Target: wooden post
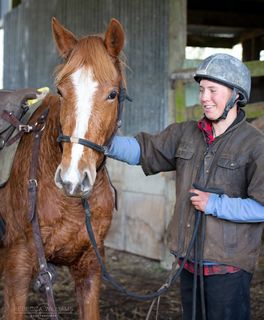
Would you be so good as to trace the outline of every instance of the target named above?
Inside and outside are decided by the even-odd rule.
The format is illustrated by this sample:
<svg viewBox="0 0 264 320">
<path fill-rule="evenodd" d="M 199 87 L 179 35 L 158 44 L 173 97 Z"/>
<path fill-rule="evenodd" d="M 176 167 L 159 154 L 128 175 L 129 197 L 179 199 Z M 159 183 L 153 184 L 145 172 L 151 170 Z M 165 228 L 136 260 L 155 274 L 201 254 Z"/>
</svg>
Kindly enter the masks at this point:
<svg viewBox="0 0 264 320">
<path fill-rule="evenodd" d="M 176 115 L 176 121 L 179 122 L 185 121 L 186 119 L 185 111 L 186 111 L 185 92 L 185 84 L 183 80 L 176 80 L 175 87 L 175 97 Z"/>
<path fill-rule="evenodd" d="M 175 70 L 183 69 L 183 65 L 185 58 L 185 49 L 187 42 L 187 0 L 170 0 L 170 5 L 169 28 L 169 44 L 168 71 L 168 78 L 171 73 Z M 177 119 L 178 110 L 181 106 L 181 102 L 176 104 L 176 99 L 177 89 L 176 89 L 170 85 L 168 92 L 168 123 L 174 122 L 179 119 Z"/>
<path fill-rule="evenodd" d="M 259 60 L 260 56 L 261 46 L 262 37 L 258 36 L 260 37 L 256 37 L 249 39 L 248 39 L 242 42 L 243 51 L 243 55 L 242 60 L 244 61 Z"/>
<path fill-rule="evenodd" d="M 176 103 L 176 94 L 177 90 L 171 81 L 170 76 L 173 71 L 182 69 L 185 58 L 185 49 L 187 41 L 187 0 L 169 0 L 169 32 L 168 65 L 168 81 L 169 85 L 168 90 L 168 115 L 167 124 L 177 121 L 178 115 L 178 107 L 180 104 Z M 162 175 L 165 177 L 166 181 L 164 189 L 164 217 L 165 225 L 167 226 L 171 218 L 175 201 L 175 173 L 167 173 Z M 167 248 L 165 249 L 162 263 L 163 267 L 170 268 L 174 259 Z M 178 92 L 183 92 L 180 88 Z"/>
</svg>

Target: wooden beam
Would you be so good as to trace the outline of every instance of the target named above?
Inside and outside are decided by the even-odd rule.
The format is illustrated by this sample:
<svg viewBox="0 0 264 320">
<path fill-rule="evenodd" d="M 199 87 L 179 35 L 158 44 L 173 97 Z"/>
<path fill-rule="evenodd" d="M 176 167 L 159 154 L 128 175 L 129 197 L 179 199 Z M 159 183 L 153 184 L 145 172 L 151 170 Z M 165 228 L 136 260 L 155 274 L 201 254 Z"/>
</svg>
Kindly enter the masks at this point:
<svg viewBox="0 0 264 320">
<path fill-rule="evenodd" d="M 245 62 L 245 63 L 249 69 L 251 73 L 251 76 L 254 77 L 264 76 L 264 61 L 260 61 L 256 60 L 258 61 L 251 61 Z"/>
<path fill-rule="evenodd" d="M 238 15 L 244 13 L 259 13 L 264 11 L 264 1 L 262 0 L 225 0 L 219 1 L 205 0 L 201 1 L 193 0 L 188 0 L 188 10 L 202 10 L 229 12 L 236 12 Z"/>
<path fill-rule="evenodd" d="M 217 26 L 247 28 L 255 28 L 264 29 L 263 11 L 254 14 L 250 13 L 239 13 L 235 11 L 231 12 L 232 11 L 216 11 L 194 10 L 188 10 L 187 14 L 188 24 L 192 25 Z"/>
<path fill-rule="evenodd" d="M 264 29 L 251 29 L 253 30 L 249 30 L 241 32 L 240 39 L 239 37 L 240 42 L 253 39 L 254 38 L 259 38 L 264 36 Z"/>
<path fill-rule="evenodd" d="M 242 60 L 245 61 L 258 60 L 260 57 L 260 52 L 262 48 L 262 41 L 261 37 L 257 37 L 255 38 L 249 39 L 242 42 L 242 49 L 243 47 L 242 54 L 243 52 Z"/>
<path fill-rule="evenodd" d="M 170 80 L 174 81 L 181 80 L 185 82 L 187 82 L 191 79 L 192 81 L 195 70 L 196 69 L 191 68 L 189 69 L 185 69 L 177 70 L 171 73 Z M 174 90 L 173 86 L 172 87 Z"/>
<path fill-rule="evenodd" d="M 244 109 L 245 109 L 246 113 L 248 119 L 255 119 L 260 117 L 264 115 L 264 102 L 262 101 L 260 102 L 249 104 L 247 104 Z"/>
<path fill-rule="evenodd" d="M 199 47 L 203 47 L 222 48 L 231 48 L 236 44 L 239 42 L 236 38 L 230 38 L 212 37 L 200 35 L 201 36 L 195 35 L 188 35 L 187 38 L 187 44 L 188 46 Z"/>
</svg>

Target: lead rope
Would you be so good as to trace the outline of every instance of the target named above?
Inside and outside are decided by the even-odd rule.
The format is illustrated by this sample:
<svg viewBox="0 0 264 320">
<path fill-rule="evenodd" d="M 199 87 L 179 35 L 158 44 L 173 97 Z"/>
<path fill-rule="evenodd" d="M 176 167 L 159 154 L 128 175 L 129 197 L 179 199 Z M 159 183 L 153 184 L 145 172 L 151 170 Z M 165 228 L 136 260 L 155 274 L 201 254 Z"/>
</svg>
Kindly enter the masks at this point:
<svg viewBox="0 0 264 320">
<path fill-rule="evenodd" d="M 157 303 L 156 316 L 156 320 L 158 320 L 159 307 L 160 303 L 161 296 L 160 295 L 157 299 Z"/>
<path fill-rule="evenodd" d="M 167 292 L 170 287 L 179 277 L 184 265 L 188 258 L 193 247 L 197 234 L 200 223 L 200 215 L 198 218 L 194 228 L 191 240 L 187 249 L 186 255 L 183 260 L 180 266 L 174 274 L 170 274 L 168 280 L 156 291 L 149 294 L 144 295 L 144 294 L 140 295 L 135 293 L 128 290 L 117 282 L 107 271 L 104 263 L 97 246 L 91 223 L 91 214 L 89 204 L 86 198 L 81 199 L 85 212 L 85 219 L 87 232 L 89 236 L 92 245 L 102 271 L 103 279 L 108 282 L 116 289 L 122 293 L 128 296 L 138 300 L 143 301 L 152 300 L 158 297 Z"/>
<path fill-rule="evenodd" d="M 36 124 L 31 128 L 34 133 L 34 138 L 32 152 L 32 159 L 30 168 L 29 179 L 28 193 L 29 199 L 29 220 L 32 224 L 33 233 L 37 252 L 40 271 L 38 279 L 44 287 L 46 294 L 50 319 L 58 320 L 58 316 L 54 299 L 51 278 L 52 280 L 52 275 L 51 275 L 46 261 L 44 249 L 42 241 L 39 223 L 38 217 L 36 212 L 37 194 L 37 178 L 38 158 L 40 147 L 40 143 L 42 135 L 45 125 L 45 121 L 48 115 L 49 109 L 46 109 L 42 115 L 41 115 Z"/>
<path fill-rule="evenodd" d="M 151 313 L 156 302 L 157 304 L 156 311 L 155 320 L 158 320 L 159 308 L 161 296 L 160 296 L 156 298 L 152 301 L 152 302 L 149 309 L 146 317 L 145 320 L 149 320 Z"/>
</svg>

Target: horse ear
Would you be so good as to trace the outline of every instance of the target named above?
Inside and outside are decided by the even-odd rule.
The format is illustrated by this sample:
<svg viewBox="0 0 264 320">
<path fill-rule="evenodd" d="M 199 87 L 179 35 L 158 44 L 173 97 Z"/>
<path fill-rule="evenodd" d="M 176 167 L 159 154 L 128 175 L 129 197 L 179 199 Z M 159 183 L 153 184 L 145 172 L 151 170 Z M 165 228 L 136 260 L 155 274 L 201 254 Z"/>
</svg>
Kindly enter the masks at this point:
<svg viewBox="0 0 264 320">
<path fill-rule="evenodd" d="M 123 48 L 125 39 L 125 34 L 122 26 L 119 21 L 115 19 L 111 19 L 106 32 L 104 42 L 108 52 L 111 56 L 116 57 L 117 57 Z"/>
<path fill-rule="evenodd" d="M 52 31 L 54 40 L 56 44 L 58 50 L 61 56 L 66 59 L 69 55 L 69 54 L 78 41 L 74 34 L 62 26 L 59 22 L 54 16 L 52 19 Z"/>
</svg>

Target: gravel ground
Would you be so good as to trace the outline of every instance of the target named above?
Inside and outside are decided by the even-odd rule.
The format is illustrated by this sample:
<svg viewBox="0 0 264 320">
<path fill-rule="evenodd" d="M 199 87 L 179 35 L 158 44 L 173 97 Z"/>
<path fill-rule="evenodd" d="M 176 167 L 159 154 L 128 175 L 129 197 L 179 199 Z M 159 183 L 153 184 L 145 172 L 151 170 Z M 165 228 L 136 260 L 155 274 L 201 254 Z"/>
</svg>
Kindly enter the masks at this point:
<svg viewBox="0 0 264 320">
<path fill-rule="evenodd" d="M 109 273 L 117 279 L 120 283 L 131 291 L 144 294 L 157 290 L 165 281 L 169 272 L 161 268 L 159 263 L 155 261 L 127 253 L 106 248 L 106 262 Z M 101 320 L 131 320 L 135 319 L 140 320 L 146 319 L 147 314 L 150 306 L 150 302 L 140 302 L 119 294 L 118 292 L 109 285 L 103 283 L 100 302 Z M 54 285 L 54 293 L 56 301 L 56 305 L 61 319 L 74 320 L 78 320 L 76 304 L 74 293 L 74 286 L 66 267 L 57 268 L 58 277 Z M 251 293 L 252 297 L 252 320 L 264 320 L 264 257 L 262 257 L 257 271 L 254 276 Z M 176 283 L 160 300 L 158 315 L 158 320 L 176 320 L 181 318 L 181 305 L 180 305 L 178 284 Z M 44 297 L 31 291 L 30 293 L 26 319 L 48 319 L 46 308 L 46 301 Z M 0 282 L 0 306 L 3 306 L 2 288 Z M 150 320 L 155 319 L 156 313 L 156 304 L 151 315 Z"/>
</svg>

